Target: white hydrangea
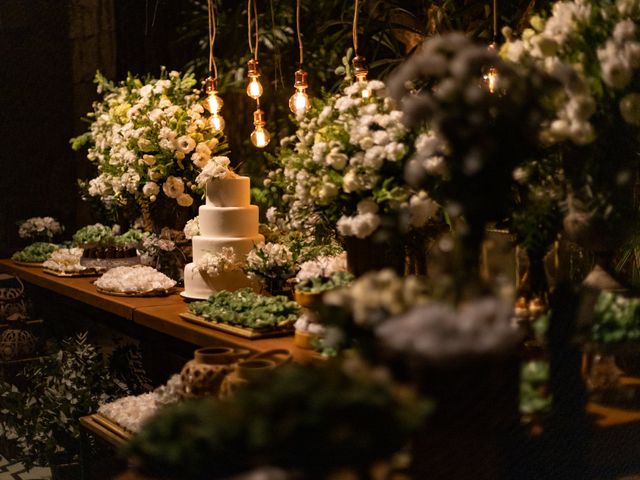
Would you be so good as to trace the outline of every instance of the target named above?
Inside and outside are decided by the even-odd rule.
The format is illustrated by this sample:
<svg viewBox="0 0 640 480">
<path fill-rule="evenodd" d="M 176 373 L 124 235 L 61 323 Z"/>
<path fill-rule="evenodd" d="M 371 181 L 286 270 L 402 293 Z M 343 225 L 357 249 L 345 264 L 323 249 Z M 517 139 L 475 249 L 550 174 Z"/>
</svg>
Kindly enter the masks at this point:
<svg viewBox="0 0 640 480">
<path fill-rule="evenodd" d="M 287 245 L 275 243 L 267 243 L 261 242 L 254 247 L 247 256 L 246 260 L 246 264 L 249 269 L 260 271 L 267 271 L 276 268 L 293 266 L 293 254 Z"/>
<path fill-rule="evenodd" d="M 52 239 L 53 237 L 62 233 L 64 228 L 57 220 L 49 216 L 44 217 L 32 217 L 20 223 L 18 233 L 21 238 L 28 238 L 32 239 L 41 237 L 42 238 Z"/>
<path fill-rule="evenodd" d="M 191 240 L 194 237 L 200 235 L 200 228 L 199 217 L 195 217 L 195 218 L 188 220 L 183 230 L 187 240 Z"/>
<path fill-rule="evenodd" d="M 216 277 L 224 273 L 241 269 L 242 265 L 235 253 L 234 247 L 223 247 L 221 250 L 215 253 L 206 253 L 197 261 L 196 265 L 201 274 L 211 277 Z"/>
<path fill-rule="evenodd" d="M 301 282 L 317 278 L 329 278 L 335 273 L 347 271 L 347 261 L 346 252 L 341 253 L 343 254 L 332 256 L 320 256 L 313 260 L 302 263 L 298 272 L 296 275 L 296 281 Z"/>
</svg>

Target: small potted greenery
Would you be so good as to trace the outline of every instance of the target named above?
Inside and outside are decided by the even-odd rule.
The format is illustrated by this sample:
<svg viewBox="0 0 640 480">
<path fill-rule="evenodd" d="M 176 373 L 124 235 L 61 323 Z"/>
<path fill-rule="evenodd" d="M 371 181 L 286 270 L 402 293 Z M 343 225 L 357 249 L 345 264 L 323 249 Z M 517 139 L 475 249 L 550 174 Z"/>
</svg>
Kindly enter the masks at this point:
<svg viewBox="0 0 640 480">
<path fill-rule="evenodd" d="M 109 356 L 105 356 L 89 343 L 85 332 L 63 341 L 59 352 L 29 364 L 19 375 L 20 387 L 0 381 L 0 403 L 3 407 L 0 425 L 8 440 L 12 440 L 18 447 L 18 459 L 28 467 L 34 465 L 51 466 L 53 479 L 79 479 L 80 429 L 79 418 L 95 412 L 100 404 L 128 395 L 142 392 L 148 382 L 143 373 L 139 353 L 130 346 L 117 347 Z"/>
<path fill-rule="evenodd" d="M 330 290 L 348 285 L 355 277 L 347 271 L 347 267 L 346 254 L 333 256 L 318 256 L 317 258 L 302 263 L 296 277 L 296 283 L 294 289 L 295 300 L 303 307 L 309 307 L 320 300 L 323 294 Z"/>
<path fill-rule="evenodd" d="M 48 260 L 53 252 L 57 250 L 59 246 L 51 243 L 43 242 L 36 242 L 13 254 L 11 258 L 15 263 L 22 264 L 28 264 L 39 265 Z"/>
</svg>

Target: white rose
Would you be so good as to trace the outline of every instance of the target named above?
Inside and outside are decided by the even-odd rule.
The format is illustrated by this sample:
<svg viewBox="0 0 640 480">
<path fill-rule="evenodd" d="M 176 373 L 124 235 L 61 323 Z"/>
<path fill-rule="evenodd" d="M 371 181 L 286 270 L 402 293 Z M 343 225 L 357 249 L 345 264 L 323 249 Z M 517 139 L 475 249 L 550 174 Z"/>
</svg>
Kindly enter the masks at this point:
<svg viewBox="0 0 640 480">
<path fill-rule="evenodd" d="M 183 207 L 188 207 L 192 205 L 194 201 L 192 197 L 189 194 L 185 193 L 181 193 L 177 198 L 177 204 Z"/>
<path fill-rule="evenodd" d="M 170 198 L 177 198 L 184 193 L 184 183 L 182 179 L 174 176 L 169 176 L 166 180 L 163 186 L 163 192 Z"/>
<path fill-rule="evenodd" d="M 143 194 L 147 197 L 149 197 L 153 195 L 157 195 L 159 192 L 159 187 L 156 183 L 152 182 L 146 182 L 144 186 L 143 187 Z"/>
<path fill-rule="evenodd" d="M 195 148 L 196 144 L 194 139 L 187 135 L 183 135 L 183 136 L 176 138 L 176 149 L 184 154 L 188 154 Z"/>
</svg>

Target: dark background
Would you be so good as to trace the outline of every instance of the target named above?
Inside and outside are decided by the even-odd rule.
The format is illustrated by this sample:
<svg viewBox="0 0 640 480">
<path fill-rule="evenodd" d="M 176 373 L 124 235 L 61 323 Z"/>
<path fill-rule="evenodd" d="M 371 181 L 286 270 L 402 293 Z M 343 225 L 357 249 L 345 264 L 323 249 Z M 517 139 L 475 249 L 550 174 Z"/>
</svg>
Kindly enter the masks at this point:
<svg viewBox="0 0 640 480">
<path fill-rule="evenodd" d="M 181 0 L 1 0 L 0 5 L 0 257 L 6 257 L 20 245 L 16 222 L 34 216 L 54 216 L 66 226 L 68 234 L 74 232 L 78 226 L 92 222 L 88 206 L 81 201 L 76 184 L 76 178 L 88 176 L 92 167 L 84 158 L 85 152 L 72 152 L 68 139 L 87 130 L 81 119 L 90 109 L 97 96 L 93 79 L 97 68 L 109 78 L 123 78 L 127 72 L 158 74 L 160 64 L 170 69 L 181 69 L 193 53 L 179 41 L 175 26 L 179 20 Z"/>
</svg>

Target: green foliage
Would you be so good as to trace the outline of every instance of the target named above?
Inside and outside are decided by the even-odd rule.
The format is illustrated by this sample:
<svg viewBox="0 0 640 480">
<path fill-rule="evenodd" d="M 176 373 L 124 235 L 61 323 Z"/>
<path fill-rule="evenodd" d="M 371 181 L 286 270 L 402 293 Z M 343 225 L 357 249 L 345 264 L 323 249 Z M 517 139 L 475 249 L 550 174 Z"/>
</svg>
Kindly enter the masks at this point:
<svg viewBox="0 0 640 480">
<path fill-rule="evenodd" d="M 594 320 L 591 329 L 589 339 L 594 342 L 606 346 L 613 346 L 633 342 L 640 340 L 640 299 L 627 298 L 608 292 L 603 292 L 599 295 L 594 312 Z"/>
<path fill-rule="evenodd" d="M 369 371 L 363 372 L 335 364 L 308 366 L 289 365 L 256 379 L 252 384 L 238 391 L 234 398 L 227 401 L 199 400 L 168 408 L 147 424 L 125 448 L 127 453 L 149 473 L 184 480 L 227 477 L 261 465 L 273 465 L 292 471 L 311 472 L 319 478 L 341 467 L 366 467 L 381 459 L 385 459 L 405 446 L 410 434 L 421 426 L 430 409 L 429 404 L 397 391 L 387 382 Z"/>
<path fill-rule="evenodd" d="M 552 403 L 552 397 L 547 391 L 549 379 L 549 366 L 548 362 L 542 361 L 529 361 L 522 366 L 521 373 L 520 396 L 520 412 L 525 415 L 533 415 L 546 413 L 550 410 Z"/>
<path fill-rule="evenodd" d="M 43 242 L 36 242 L 17 252 L 12 255 L 12 260 L 30 263 L 40 263 L 48 260 L 52 253 L 60 247 L 55 244 Z"/>
<path fill-rule="evenodd" d="M 110 227 L 98 223 L 93 225 L 89 225 L 81 228 L 73 235 L 73 242 L 77 245 L 81 246 L 90 245 L 105 245 L 110 244 L 113 240 L 113 233 Z"/>
<path fill-rule="evenodd" d="M 28 465 L 49 465 L 53 461 L 77 461 L 79 453 L 80 417 L 95 412 L 100 404 L 128 395 L 141 393 L 148 382 L 141 366 L 140 353 L 131 347 L 120 347 L 107 359 L 87 339 L 87 332 L 63 341 L 61 349 L 55 354 L 30 364 L 19 375 L 25 386 L 23 390 L 0 381 L 1 427 L 8 439 L 17 441 L 20 451 L 20 459 Z"/>
<path fill-rule="evenodd" d="M 337 288 L 349 285 L 355 278 L 350 272 L 335 272 L 328 278 L 314 278 L 306 280 L 296 284 L 295 289 L 300 292 L 305 293 L 310 293 L 315 294 L 320 293 Z"/>
<path fill-rule="evenodd" d="M 268 297 L 257 294 L 250 288 L 245 288 L 234 292 L 224 291 L 210 297 L 208 301 L 194 302 L 188 305 L 192 313 L 213 321 L 238 326 L 265 330 L 290 325 L 297 319 L 300 309 L 298 304 L 289 300 L 284 296 L 276 296 Z"/>
</svg>

